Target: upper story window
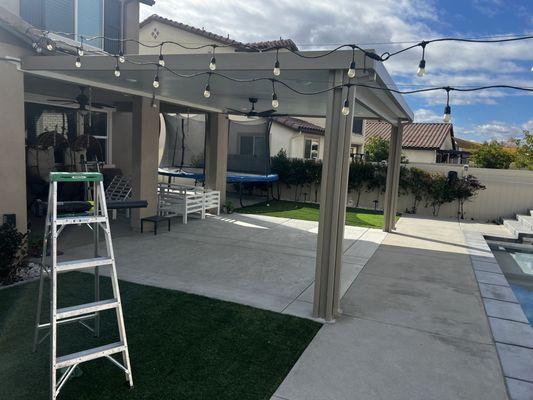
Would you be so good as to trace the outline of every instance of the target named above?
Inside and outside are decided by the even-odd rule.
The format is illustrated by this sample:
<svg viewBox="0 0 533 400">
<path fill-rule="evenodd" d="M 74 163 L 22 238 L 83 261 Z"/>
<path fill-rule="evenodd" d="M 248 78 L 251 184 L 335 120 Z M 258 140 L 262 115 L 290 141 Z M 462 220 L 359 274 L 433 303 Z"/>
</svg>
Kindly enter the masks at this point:
<svg viewBox="0 0 533 400">
<path fill-rule="evenodd" d="M 354 117 L 353 119 L 352 132 L 355 134 L 362 134 L 363 132 L 363 120 L 362 118 Z"/>
<path fill-rule="evenodd" d="M 117 39 L 121 39 L 121 21 L 122 9 L 120 0 L 20 0 L 20 13 L 22 18 L 36 27 L 52 32 L 56 32 L 69 39 L 79 43 L 82 35 L 85 45 L 92 46 L 116 54 L 120 48 L 120 43 L 116 41 L 97 39 L 89 41 L 85 38 L 96 36 L 104 36 Z"/>
<path fill-rule="evenodd" d="M 317 160 L 319 157 L 319 143 L 317 140 L 309 139 L 305 139 L 304 146 L 304 158 L 306 159 Z"/>
</svg>

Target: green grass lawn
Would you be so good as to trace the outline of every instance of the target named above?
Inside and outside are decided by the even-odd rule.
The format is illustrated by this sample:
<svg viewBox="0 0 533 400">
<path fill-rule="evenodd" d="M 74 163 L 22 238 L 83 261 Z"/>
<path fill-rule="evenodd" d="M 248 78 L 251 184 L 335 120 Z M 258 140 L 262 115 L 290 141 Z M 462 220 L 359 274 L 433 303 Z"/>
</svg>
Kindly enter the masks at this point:
<svg viewBox="0 0 533 400">
<path fill-rule="evenodd" d="M 135 387 L 131 391 L 125 384 L 124 373 L 104 358 L 81 365 L 82 375 L 69 380 L 60 393 L 59 399 L 95 400 L 146 399 L 269 399 L 319 329 L 321 325 L 312 321 L 175 291 L 122 282 L 120 284 Z M 0 291 L 0 399 L 19 400 L 45 400 L 49 398 L 49 340 L 45 339 L 35 354 L 31 352 L 35 306 L 37 298 L 37 281 Z M 97 339 L 78 323 L 59 327 L 59 355 L 110 343 L 117 339 L 114 311 L 103 311 L 102 316 L 102 337 Z M 59 277 L 59 307 L 91 301 L 94 278 L 89 274 L 69 273 Z M 102 296 L 111 297 L 110 281 L 102 277 Z"/>
<path fill-rule="evenodd" d="M 240 213 L 258 214 L 276 217 L 280 217 L 289 218 L 312 221 L 319 221 L 319 205 L 311 203 L 304 203 L 285 201 L 269 201 L 235 210 Z M 384 221 L 382 212 L 355 208 L 346 207 L 346 225 L 375 228 L 383 228 Z"/>
</svg>

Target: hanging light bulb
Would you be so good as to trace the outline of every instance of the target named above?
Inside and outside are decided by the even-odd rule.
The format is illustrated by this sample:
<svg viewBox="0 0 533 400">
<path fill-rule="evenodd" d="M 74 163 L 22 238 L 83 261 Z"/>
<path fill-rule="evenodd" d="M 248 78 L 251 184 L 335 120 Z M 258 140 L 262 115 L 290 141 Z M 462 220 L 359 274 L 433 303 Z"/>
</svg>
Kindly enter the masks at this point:
<svg viewBox="0 0 533 400">
<path fill-rule="evenodd" d="M 348 70 L 347 74 L 349 78 L 354 78 L 356 74 L 356 69 L 355 71 L 356 65 L 355 61 L 352 61 Z"/>
<path fill-rule="evenodd" d="M 125 58 L 122 50 L 119 51 L 118 61 L 121 63 L 125 63 Z"/>
<path fill-rule="evenodd" d="M 160 53 L 158 63 L 161 67 L 165 67 L 165 61 L 162 53 L 161 55 Z"/>
<path fill-rule="evenodd" d="M 210 61 L 209 68 L 212 71 L 216 70 L 216 61 L 215 57 L 212 57 Z"/>
<path fill-rule="evenodd" d="M 451 107 L 448 105 L 446 105 L 444 111 L 443 121 L 446 123 L 450 123 L 452 119 L 451 116 Z"/>
<path fill-rule="evenodd" d="M 420 43 L 420 45 L 422 48 L 422 57 L 419 63 L 417 74 L 418 77 L 423 77 L 425 74 L 426 61 L 425 60 L 425 49 L 427 44 L 428 43 L 424 41 Z"/>
<path fill-rule="evenodd" d="M 78 57 L 79 55 L 80 57 L 84 55 L 84 52 L 83 47 L 78 47 L 77 50 Z"/>
<path fill-rule="evenodd" d="M 425 74 L 425 67 L 426 63 L 424 59 L 422 59 L 419 64 L 418 71 L 417 69 L 417 74 L 419 77 L 423 77 Z"/>
<path fill-rule="evenodd" d="M 280 68 L 280 64 L 279 61 L 276 61 L 274 66 L 273 73 L 276 76 L 280 76 L 281 72 Z"/>
<path fill-rule="evenodd" d="M 341 110 L 342 115 L 347 116 L 348 116 L 350 112 L 349 101 L 348 99 L 345 99 L 343 106 Z"/>
<path fill-rule="evenodd" d="M 77 56 L 75 63 L 75 67 L 77 68 L 81 68 L 82 64 L 81 61 L 80 56 Z"/>
<path fill-rule="evenodd" d="M 208 83 L 205 88 L 205 89 L 203 93 L 204 98 L 206 98 L 207 99 L 211 97 L 210 84 Z"/>
<path fill-rule="evenodd" d="M 274 91 L 272 95 L 272 100 L 271 104 L 274 109 L 277 109 L 279 106 L 279 102 L 277 94 Z"/>
<path fill-rule="evenodd" d="M 37 43 L 33 43 L 33 47 L 38 54 L 42 53 L 42 49 L 40 45 Z"/>
<path fill-rule="evenodd" d="M 158 88 L 160 87 L 160 83 L 158 74 L 156 74 L 154 78 L 153 85 L 153 87 L 157 89 Z"/>
<path fill-rule="evenodd" d="M 118 65 L 115 67 L 114 74 L 117 78 L 120 77 L 121 73 L 119 66 Z"/>
<path fill-rule="evenodd" d="M 47 39 L 47 42 L 46 47 L 49 52 L 52 52 L 54 50 L 54 46 L 53 42 L 49 39 Z"/>
</svg>

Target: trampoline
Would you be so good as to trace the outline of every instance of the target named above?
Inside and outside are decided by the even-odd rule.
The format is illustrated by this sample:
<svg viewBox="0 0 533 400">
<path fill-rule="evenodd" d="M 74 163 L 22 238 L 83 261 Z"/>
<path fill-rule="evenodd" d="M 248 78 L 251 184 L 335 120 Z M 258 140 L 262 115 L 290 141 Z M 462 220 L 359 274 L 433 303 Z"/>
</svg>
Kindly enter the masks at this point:
<svg viewBox="0 0 533 400">
<path fill-rule="evenodd" d="M 270 172 L 270 129 L 272 121 L 268 118 L 256 118 L 258 119 L 229 120 L 228 158 L 227 183 L 238 185 L 240 202 L 243 207 L 243 191 L 245 187 L 254 187 L 254 185 L 267 185 L 267 200 L 272 190 L 272 183 L 279 180 L 278 175 Z M 194 180 L 195 185 L 205 183 L 205 115 L 175 114 L 163 114 L 164 124 L 161 124 L 160 149 L 162 149 L 160 156 L 159 175 L 167 177 L 170 183 L 176 178 Z"/>
</svg>

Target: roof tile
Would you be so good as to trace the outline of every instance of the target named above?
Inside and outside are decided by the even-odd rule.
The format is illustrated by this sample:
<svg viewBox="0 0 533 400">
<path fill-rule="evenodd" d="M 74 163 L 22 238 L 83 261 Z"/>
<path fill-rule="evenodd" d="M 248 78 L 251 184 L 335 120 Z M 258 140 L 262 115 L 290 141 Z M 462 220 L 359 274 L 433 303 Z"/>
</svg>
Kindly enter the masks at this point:
<svg viewBox="0 0 533 400">
<path fill-rule="evenodd" d="M 451 136 L 453 140 L 453 125 L 450 123 L 411 123 L 404 126 L 403 132 L 402 147 L 416 149 L 440 149 L 447 137 Z M 391 124 L 381 121 L 366 120 L 364 130 L 365 143 L 372 137 L 380 137 L 389 141 L 391 134 Z"/>
</svg>

